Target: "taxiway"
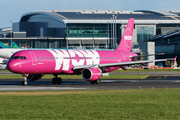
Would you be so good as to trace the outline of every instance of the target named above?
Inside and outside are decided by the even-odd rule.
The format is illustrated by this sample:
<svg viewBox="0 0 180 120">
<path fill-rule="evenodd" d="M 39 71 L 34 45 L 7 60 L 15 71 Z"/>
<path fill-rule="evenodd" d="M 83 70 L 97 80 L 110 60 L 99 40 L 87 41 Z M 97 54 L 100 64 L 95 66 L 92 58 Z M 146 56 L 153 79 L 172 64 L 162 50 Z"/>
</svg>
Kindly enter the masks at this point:
<svg viewBox="0 0 180 120">
<path fill-rule="evenodd" d="M 115 89 L 150 89 L 155 88 L 153 89 L 161 88 L 165 88 L 163 89 L 170 88 L 180 88 L 180 76 L 179 72 L 117 72 L 119 73 L 114 72 L 110 74 L 139 74 L 148 75 L 152 76 L 147 78 L 149 79 L 138 80 L 132 79 L 131 80 L 127 79 L 121 79 L 115 80 L 111 79 L 101 79 L 101 83 L 97 85 L 96 84 L 94 85 L 90 84 L 90 82 L 82 79 L 71 79 L 63 80 L 62 84 L 60 85 L 53 85 L 51 79 L 41 79 L 37 81 L 29 81 L 27 86 L 20 85 L 23 79 L 0 79 L 0 91 L 27 91 L 46 90 L 92 90 L 96 90 Z M 13 73 L 6 71 L 1 71 L 0 74 L 12 75 L 11 74 Z"/>
<path fill-rule="evenodd" d="M 101 83 L 97 85 L 93 85 L 88 81 L 84 81 L 83 79 L 69 80 L 63 80 L 62 84 L 60 85 L 54 85 L 52 84 L 50 79 L 43 79 L 36 81 L 29 81 L 27 86 L 25 86 L 21 85 L 22 79 L 10 79 L 6 80 L 4 79 L 0 79 L 0 91 L 28 91 L 47 90 L 90 90 L 97 90 L 116 89 L 150 89 L 155 88 L 153 89 L 162 88 L 180 88 L 180 76 L 169 76 L 164 79 L 154 79 L 136 80 L 106 80 L 108 79 L 101 80 Z"/>
</svg>

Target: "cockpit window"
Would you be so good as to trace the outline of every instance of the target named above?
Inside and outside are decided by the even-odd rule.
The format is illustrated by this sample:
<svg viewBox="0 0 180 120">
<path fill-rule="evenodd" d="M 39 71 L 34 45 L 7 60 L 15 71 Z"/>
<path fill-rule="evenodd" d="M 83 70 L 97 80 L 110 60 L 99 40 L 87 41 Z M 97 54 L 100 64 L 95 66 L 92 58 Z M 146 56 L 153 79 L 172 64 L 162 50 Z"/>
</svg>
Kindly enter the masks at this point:
<svg viewBox="0 0 180 120">
<path fill-rule="evenodd" d="M 13 59 L 19 59 L 26 60 L 26 57 L 24 56 L 14 56 Z"/>
<path fill-rule="evenodd" d="M 14 56 L 13 59 L 19 59 L 19 56 Z"/>
<path fill-rule="evenodd" d="M 23 57 L 26 61 L 26 57 L 24 56 Z"/>
<path fill-rule="evenodd" d="M 20 59 L 23 59 L 22 55 L 21 57 L 20 55 Z"/>
</svg>

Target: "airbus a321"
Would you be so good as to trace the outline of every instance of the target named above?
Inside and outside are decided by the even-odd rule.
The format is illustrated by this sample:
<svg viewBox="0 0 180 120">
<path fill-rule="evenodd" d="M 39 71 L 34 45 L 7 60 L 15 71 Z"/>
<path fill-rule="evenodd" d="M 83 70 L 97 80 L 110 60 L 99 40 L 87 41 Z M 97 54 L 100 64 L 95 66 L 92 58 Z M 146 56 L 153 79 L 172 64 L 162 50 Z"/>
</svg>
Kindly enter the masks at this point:
<svg viewBox="0 0 180 120">
<path fill-rule="evenodd" d="M 52 80 L 53 85 L 54 84 L 62 84 L 62 79 L 57 75 L 64 74 L 75 74 L 80 75 L 81 73 L 84 80 L 89 80 L 92 84 L 96 84 L 100 83 L 100 77 L 105 73 L 107 73 L 116 70 L 120 68 L 126 70 L 125 66 L 129 65 L 138 64 L 146 65 L 146 63 L 161 61 L 165 61 L 168 59 L 148 60 L 140 61 L 136 61 L 134 60 L 138 57 L 136 53 L 131 52 L 131 47 L 133 34 L 134 22 L 134 18 L 130 18 L 123 35 L 119 45 L 115 50 L 72 50 L 52 49 L 30 50 L 25 50 L 19 51 L 12 55 L 8 63 L 7 68 L 10 72 L 21 74 L 25 77 L 22 83 L 23 85 L 27 85 L 28 84 L 28 80 L 34 81 L 39 79 L 45 74 L 52 74 L 55 76 Z"/>
</svg>

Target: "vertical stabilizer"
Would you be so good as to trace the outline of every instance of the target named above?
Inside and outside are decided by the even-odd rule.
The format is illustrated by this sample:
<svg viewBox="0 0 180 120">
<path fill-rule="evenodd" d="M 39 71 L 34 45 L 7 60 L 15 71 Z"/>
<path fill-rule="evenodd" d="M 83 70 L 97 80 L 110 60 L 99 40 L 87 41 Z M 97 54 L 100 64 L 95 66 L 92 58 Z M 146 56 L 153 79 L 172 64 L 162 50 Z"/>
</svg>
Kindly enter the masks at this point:
<svg viewBox="0 0 180 120">
<path fill-rule="evenodd" d="M 5 46 L 1 41 L 0 44 L 0 49 L 4 48 L 8 48 L 10 47 Z"/>
<path fill-rule="evenodd" d="M 10 43 L 12 44 L 12 48 L 19 48 L 17 44 L 14 42 Z"/>
<path fill-rule="evenodd" d="M 116 50 L 122 51 L 125 52 L 131 52 L 132 41 L 133 35 L 134 22 L 134 18 L 130 18 L 127 25 L 123 35 L 121 39 L 120 43 Z"/>
</svg>

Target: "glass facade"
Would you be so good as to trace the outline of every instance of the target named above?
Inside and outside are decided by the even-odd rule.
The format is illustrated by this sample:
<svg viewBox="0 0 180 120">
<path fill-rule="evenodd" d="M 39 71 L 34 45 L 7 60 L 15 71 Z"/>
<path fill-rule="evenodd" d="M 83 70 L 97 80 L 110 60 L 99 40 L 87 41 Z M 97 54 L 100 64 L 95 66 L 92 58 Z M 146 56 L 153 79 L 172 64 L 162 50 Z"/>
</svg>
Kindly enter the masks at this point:
<svg viewBox="0 0 180 120">
<path fill-rule="evenodd" d="M 180 51 L 180 45 L 163 45 L 161 46 L 156 46 L 155 51 L 155 53 L 159 53 L 172 54 L 173 55 L 174 54 L 178 54 Z"/>
<path fill-rule="evenodd" d="M 66 48 L 66 43 L 64 39 L 49 39 L 51 40 L 47 39 L 43 40 L 35 39 L 13 39 L 12 42 L 15 42 L 19 47 L 28 48 Z M 7 39 L 5 40 L 0 40 L 3 44 L 8 45 L 9 47 L 11 46 L 10 42 L 11 44 L 11 39 Z"/>
<path fill-rule="evenodd" d="M 157 25 L 156 26 L 156 35 L 163 33 L 161 31 L 162 26 L 163 27 L 180 27 L 180 24 L 159 24 Z"/>
<path fill-rule="evenodd" d="M 155 35 L 155 31 L 154 26 L 137 26 L 137 42 L 146 42 L 152 37 Z"/>
<path fill-rule="evenodd" d="M 102 24 L 96 23 L 68 23 L 67 25 L 66 23 L 65 35 L 68 40 L 72 42 L 73 41 L 80 40 L 80 42 L 77 46 L 81 47 L 82 46 L 86 48 L 102 48 L 100 49 L 107 48 L 114 48 L 115 45 L 118 44 L 121 38 L 121 24 L 114 23 L 114 31 L 113 30 L 113 24 L 111 23 L 100 23 Z M 68 42 L 68 48 L 72 48 L 76 47 L 75 43 L 72 44 Z M 114 42 L 113 44 L 112 39 L 114 37 Z M 89 42 L 87 42 L 88 40 L 89 37 Z M 113 32 L 114 32 L 114 36 L 113 36 Z"/>
<path fill-rule="evenodd" d="M 66 29 L 66 37 L 71 38 L 89 38 L 98 37 L 96 38 L 100 37 L 102 38 L 106 37 L 106 39 L 109 35 L 108 25 L 106 24 L 67 24 Z"/>
</svg>

